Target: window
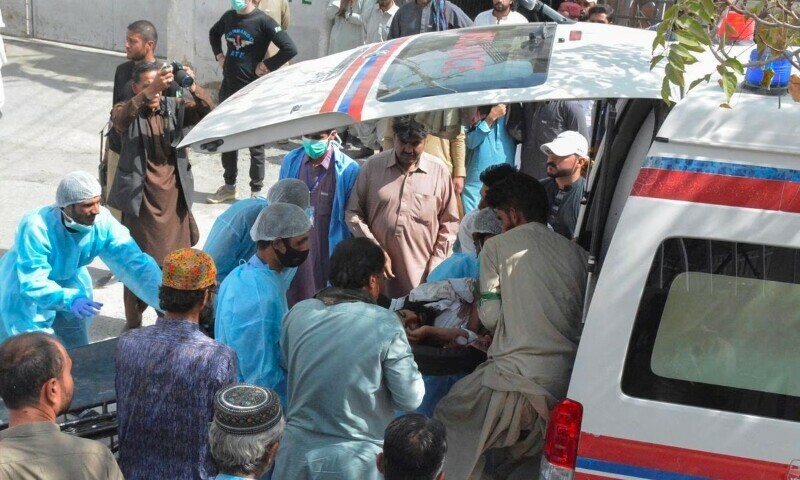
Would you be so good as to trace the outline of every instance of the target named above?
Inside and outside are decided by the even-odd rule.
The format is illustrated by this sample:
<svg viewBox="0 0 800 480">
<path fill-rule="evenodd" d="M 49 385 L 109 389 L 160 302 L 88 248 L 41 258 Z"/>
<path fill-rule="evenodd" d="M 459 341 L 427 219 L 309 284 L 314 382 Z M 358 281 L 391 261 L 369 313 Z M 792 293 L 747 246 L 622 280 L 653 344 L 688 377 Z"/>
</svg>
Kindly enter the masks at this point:
<svg viewBox="0 0 800 480">
<path fill-rule="evenodd" d="M 711 240 L 673 238 L 663 242 L 656 253 L 640 303 L 623 373 L 622 388 L 628 396 L 774 418 L 800 421 L 800 346 L 800 251 L 787 248 Z"/>
<path fill-rule="evenodd" d="M 421 36 L 412 40 L 391 63 L 383 77 L 377 93 L 377 100 L 385 102 L 390 102 L 457 93 L 488 91 L 499 89 L 524 88 L 543 84 L 546 79 L 556 28 L 554 24 L 544 25 L 526 24 L 507 29 L 476 28 L 465 31 L 456 30 L 441 36 Z"/>
</svg>

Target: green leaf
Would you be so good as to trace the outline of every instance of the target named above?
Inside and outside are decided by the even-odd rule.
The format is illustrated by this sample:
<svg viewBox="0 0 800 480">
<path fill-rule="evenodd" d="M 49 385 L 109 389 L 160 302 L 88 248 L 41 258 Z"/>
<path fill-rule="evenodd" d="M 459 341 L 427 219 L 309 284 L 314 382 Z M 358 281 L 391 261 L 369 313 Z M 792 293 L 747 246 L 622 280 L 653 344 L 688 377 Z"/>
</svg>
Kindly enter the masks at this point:
<svg viewBox="0 0 800 480">
<path fill-rule="evenodd" d="M 664 22 L 668 22 L 673 23 L 673 21 L 677 16 L 680 10 L 679 5 L 675 4 L 667 9 L 664 14 L 663 19 Z"/>
<path fill-rule="evenodd" d="M 695 57 L 685 46 L 676 43 L 670 46 L 670 52 L 675 51 L 679 55 L 685 59 L 693 58 Z"/>
<path fill-rule="evenodd" d="M 690 16 L 686 16 L 684 20 L 686 24 L 688 29 L 700 43 L 707 45 L 711 45 L 711 39 L 708 30 L 700 24 L 697 20 Z"/>
<path fill-rule="evenodd" d="M 724 92 L 728 101 L 729 101 L 735 92 L 737 85 L 737 77 L 733 73 L 727 72 L 723 77 L 723 86 Z"/>
<path fill-rule="evenodd" d="M 668 61 L 671 66 L 677 70 L 682 71 L 680 72 L 685 72 L 684 62 L 683 58 L 672 49 L 671 48 L 668 57 Z"/>
<path fill-rule="evenodd" d="M 740 75 L 744 75 L 744 67 L 740 61 L 738 59 L 734 58 L 729 58 L 727 61 L 728 66 L 732 68 L 734 71 Z"/>
<path fill-rule="evenodd" d="M 708 74 L 703 77 L 698 79 L 697 79 L 690 83 L 688 90 L 691 90 L 697 86 L 702 83 L 707 83 L 710 79 L 712 74 Z"/>
<path fill-rule="evenodd" d="M 667 104 L 671 103 L 670 102 L 670 98 L 671 94 L 670 84 L 669 80 L 665 77 L 662 82 L 661 95 L 662 100 Z"/>
<path fill-rule="evenodd" d="M 679 31 L 674 31 L 675 35 L 677 39 L 680 44 L 686 47 L 700 47 L 700 44 L 694 37 L 691 33 Z"/>
<path fill-rule="evenodd" d="M 762 88 L 769 88 L 772 81 L 774 77 L 775 72 L 773 68 L 768 68 L 764 70 L 763 76 L 760 84 Z"/>
<path fill-rule="evenodd" d="M 697 58 L 693 57 L 689 57 L 691 58 L 684 58 L 684 65 L 692 65 L 698 63 L 698 62 Z"/>
<path fill-rule="evenodd" d="M 656 65 L 664 59 L 664 55 L 657 55 L 651 59 L 650 66 L 650 70 L 654 69 Z"/>
<path fill-rule="evenodd" d="M 713 24 L 714 22 L 713 17 L 713 13 L 709 13 L 702 8 L 700 8 L 698 12 L 695 12 L 698 16 L 704 23 L 709 24 Z"/>
<path fill-rule="evenodd" d="M 665 68 L 665 73 L 670 82 L 681 87 L 685 86 L 684 77 L 684 73 L 671 64 L 667 64 Z"/>
<path fill-rule="evenodd" d="M 699 45 L 681 44 L 682 46 L 688 50 L 694 52 L 703 53 L 707 52 L 705 48 Z"/>
<path fill-rule="evenodd" d="M 712 0 L 700 0 L 700 2 L 703 8 L 702 11 L 706 13 L 710 16 L 712 16 L 716 13 L 716 9 Z"/>
</svg>

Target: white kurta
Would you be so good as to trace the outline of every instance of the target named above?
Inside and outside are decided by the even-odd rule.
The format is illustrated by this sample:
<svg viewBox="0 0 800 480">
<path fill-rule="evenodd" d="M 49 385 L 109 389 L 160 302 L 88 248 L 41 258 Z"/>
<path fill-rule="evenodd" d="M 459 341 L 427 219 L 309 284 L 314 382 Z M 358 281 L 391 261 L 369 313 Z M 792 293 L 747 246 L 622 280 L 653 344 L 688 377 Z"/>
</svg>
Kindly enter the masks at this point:
<svg viewBox="0 0 800 480">
<path fill-rule="evenodd" d="M 493 16 L 493 10 L 488 10 L 478 14 L 475 19 L 474 26 L 488 26 L 502 24 L 500 25 L 513 24 L 523 24 L 528 23 L 528 20 L 520 13 L 512 11 L 506 16 L 499 20 Z"/>
<path fill-rule="evenodd" d="M 435 414 L 447 427 L 448 453 L 445 469 L 448 478 L 468 479 L 474 470 L 479 478 L 480 468 L 479 456 L 490 448 L 513 447 L 510 454 L 516 459 L 537 455 L 541 448 L 549 411 L 556 401 L 564 398 L 582 327 L 581 315 L 587 275 L 586 254 L 580 247 L 538 223 L 528 223 L 487 241 L 481 253 L 480 287 L 482 298 L 480 311 L 481 321 L 493 333 L 493 342 L 488 352 L 489 359 L 474 372 L 457 383 L 439 405 Z M 530 432 L 522 441 L 519 434 L 526 431 Z"/>
<path fill-rule="evenodd" d="M 328 55 L 337 53 L 361 46 L 365 44 L 364 32 L 362 16 L 363 0 L 355 0 L 351 9 L 343 16 L 337 15 L 340 5 L 340 0 L 330 0 L 326 10 L 326 16 L 332 23 L 328 48 Z"/>
</svg>

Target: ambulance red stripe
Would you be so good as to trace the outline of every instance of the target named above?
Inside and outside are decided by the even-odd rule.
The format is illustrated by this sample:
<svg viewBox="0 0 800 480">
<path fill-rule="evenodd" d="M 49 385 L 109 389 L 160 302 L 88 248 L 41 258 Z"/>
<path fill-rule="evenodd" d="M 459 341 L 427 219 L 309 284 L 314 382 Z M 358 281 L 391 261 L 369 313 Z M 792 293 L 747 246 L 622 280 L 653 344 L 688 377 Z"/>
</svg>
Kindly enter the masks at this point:
<svg viewBox="0 0 800 480">
<path fill-rule="evenodd" d="M 785 480 L 789 465 L 714 453 L 604 436 L 593 435 L 587 432 L 582 432 L 578 450 L 578 457 L 589 458 L 667 472 L 724 480 Z M 575 479 L 590 480 L 600 478 L 615 478 L 577 472 Z"/>
</svg>

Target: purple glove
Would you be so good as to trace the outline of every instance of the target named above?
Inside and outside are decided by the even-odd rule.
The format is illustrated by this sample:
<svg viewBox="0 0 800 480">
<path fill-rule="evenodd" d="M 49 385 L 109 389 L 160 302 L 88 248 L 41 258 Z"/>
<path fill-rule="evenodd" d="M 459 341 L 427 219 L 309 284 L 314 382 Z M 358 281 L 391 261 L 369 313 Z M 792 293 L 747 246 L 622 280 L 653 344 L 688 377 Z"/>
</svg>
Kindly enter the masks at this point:
<svg viewBox="0 0 800 480">
<path fill-rule="evenodd" d="M 98 313 L 103 305 L 102 303 L 92 301 L 86 297 L 77 297 L 72 303 L 70 309 L 72 314 L 78 318 L 83 319 L 94 316 Z"/>
</svg>

